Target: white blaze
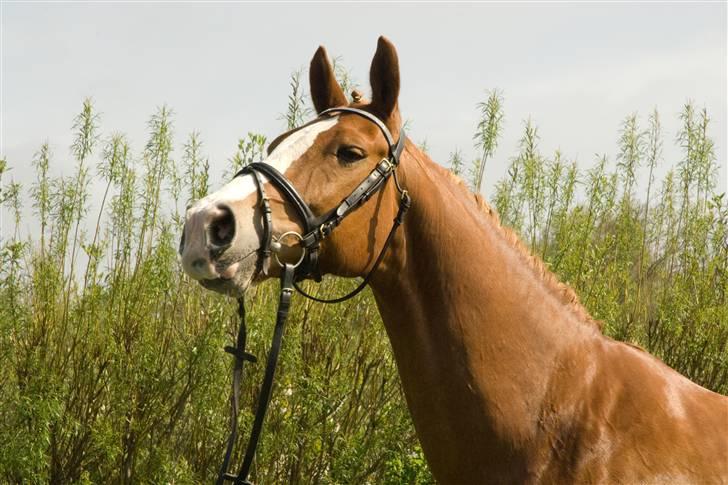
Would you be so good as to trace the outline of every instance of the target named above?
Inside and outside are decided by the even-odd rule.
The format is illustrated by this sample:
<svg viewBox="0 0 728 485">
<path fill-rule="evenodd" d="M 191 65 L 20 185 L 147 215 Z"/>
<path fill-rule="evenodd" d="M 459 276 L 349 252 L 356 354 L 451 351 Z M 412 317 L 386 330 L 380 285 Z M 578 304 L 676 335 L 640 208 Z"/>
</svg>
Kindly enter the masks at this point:
<svg viewBox="0 0 728 485">
<path fill-rule="evenodd" d="M 310 149 L 319 134 L 333 127 L 338 121 L 338 115 L 309 125 L 293 133 L 282 141 L 263 162 L 272 166 L 284 175 L 292 163 L 303 155 L 306 151 Z M 243 200 L 257 190 L 252 174 L 237 177 L 217 191 L 198 201 L 189 211 L 195 212 L 216 206 L 219 202 L 230 203 L 236 200 Z M 265 175 L 261 174 L 263 181 L 269 181 Z"/>
</svg>

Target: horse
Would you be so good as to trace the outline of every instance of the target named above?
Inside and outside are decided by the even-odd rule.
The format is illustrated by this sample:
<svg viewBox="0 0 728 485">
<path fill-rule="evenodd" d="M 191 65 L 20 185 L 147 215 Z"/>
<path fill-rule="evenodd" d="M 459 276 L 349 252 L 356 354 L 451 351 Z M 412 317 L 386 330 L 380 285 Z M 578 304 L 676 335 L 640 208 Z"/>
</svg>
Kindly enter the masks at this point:
<svg viewBox="0 0 728 485">
<path fill-rule="evenodd" d="M 406 139 L 396 170 L 396 183 L 387 183 L 354 210 L 317 247 L 317 264 L 322 274 L 367 278 L 390 340 L 409 411 L 428 464 L 436 481 L 445 484 L 516 483 L 728 483 L 728 398 L 698 386 L 640 348 L 606 337 L 570 287 L 560 282 L 511 230 L 502 226 L 496 213 L 478 194 L 472 194 L 458 178 L 432 160 L 412 142 Z M 265 254 L 266 227 L 277 237 L 306 229 L 289 193 L 265 175 L 250 171 L 188 207 L 180 250 L 183 271 L 209 289 L 240 297 L 252 284 L 281 275 L 282 267 Z M 335 110 L 299 128 L 284 133 L 271 143 L 264 164 L 276 169 L 297 191 L 316 216 L 339 204 L 390 155 L 391 143 L 382 129 L 365 116 Z M 337 82 L 325 49 L 319 46 L 310 64 L 310 94 L 317 114 L 341 106 L 363 111 L 382 122 L 395 141 L 402 132 L 399 106 L 400 77 L 398 56 L 392 42 L 380 36 L 370 69 L 371 101 L 357 93 L 350 102 Z M 400 209 L 400 183 L 411 197 L 411 208 L 396 235 L 389 225 Z M 282 261 L 299 259 L 302 244 L 277 244 Z"/>
</svg>

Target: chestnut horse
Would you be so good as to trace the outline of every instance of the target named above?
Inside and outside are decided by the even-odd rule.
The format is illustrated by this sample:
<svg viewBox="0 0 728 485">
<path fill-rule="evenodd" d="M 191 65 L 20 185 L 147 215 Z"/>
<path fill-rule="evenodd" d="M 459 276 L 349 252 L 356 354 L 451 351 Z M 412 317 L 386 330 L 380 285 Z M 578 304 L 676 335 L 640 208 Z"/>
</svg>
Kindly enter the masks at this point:
<svg viewBox="0 0 728 485">
<path fill-rule="evenodd" d="M 412 196 L 412 207 L 370 283 L 392 345 L 405 396 L 420 441 L 434 477 L 443 484 L 519 483 L 728 483 L 728 399 L 696 385 L 643 350 L 605 337 L 569 287 L 559 282 L 537 257 L 532 256 L 511 230 L 501 226 L 497 214 L 477 195 L 473 195 L 461 182 L 407 140 L 397 172 L 399 180 Z M 209 289 L 240 296 L 249 285 L 280 274 L 277 264 L 257 265 L 263 230 L 261 207 L 253 174 L 238 177 L 188 209 L 181 252 L 183 269 Z M 315 213 L 321 214 L 337 204 L 355 188 L 387 154 L 389 148 L 381 131 L 369 119 L 341 112 L 279 136 L 265 161 L 284 174 Z M 319 264 L 322 272 L 347 277 L 366 276 L 383 245 L 398 207 L 399 195 L 390 182 L 353 213 L 321 244 Z M 400 82 L 397 53 L 389 41 L 381 37 L 370 69 L 371 102 L 356 96 L 351 104 L 336 81 L 324 48 L 317 49 L 310 66 L 311 97 L 317 112 L 342 105 L 358 108 L 378 116 L 397 140 L 401 121 L 398 105 Z M 274 235 L 301 230 L 301 221 L 277 186 L 263 178 L 270 199 Z M 209 250 L 216 240 L 227 240 L 224 251 Z"/>
</svg>

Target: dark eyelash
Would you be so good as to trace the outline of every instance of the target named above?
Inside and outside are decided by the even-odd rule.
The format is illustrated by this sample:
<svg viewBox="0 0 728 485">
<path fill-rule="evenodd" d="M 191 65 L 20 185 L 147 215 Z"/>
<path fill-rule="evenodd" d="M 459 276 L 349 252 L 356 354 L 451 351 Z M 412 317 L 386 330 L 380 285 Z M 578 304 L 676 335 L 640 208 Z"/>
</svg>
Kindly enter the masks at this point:
<svg viewBox="0 0 728 485">
<path fill-rule="evenodd" d="M 349 147 L 345 146 L 340 148 L 339 148 L 336 154 L 341 161 L 345 163 L 353 163 L 366 158 L 366 154 L 360 150 L 354 147 Z"/>
</svg>

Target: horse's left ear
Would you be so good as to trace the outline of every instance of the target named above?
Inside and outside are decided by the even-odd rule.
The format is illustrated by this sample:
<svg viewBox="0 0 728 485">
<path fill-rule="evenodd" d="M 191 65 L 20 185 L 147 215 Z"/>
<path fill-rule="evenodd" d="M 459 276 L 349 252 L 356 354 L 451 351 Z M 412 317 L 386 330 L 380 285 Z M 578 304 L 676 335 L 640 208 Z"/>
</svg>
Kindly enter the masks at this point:
<svg viewBox="0 0 728 485">
<path fill-rule="evenodd" d="M 323 46 L 320 46 L 316 52 L 310 64 L 309 74 L 311 94 L 312 100 L 317 113 L 333 107 L 346 106 L 348 103 L 346 97 L 337 81 L 331 64 L 328 59 L 327 53 Z"/>
<path fill-rule="evenodd" d="M 400 81 L 398 57 L 394 45 L 382 35 L 378 40 L 377 48 L 370 69 L 370 83 L 372 90 L 372 98 L 371 107 L 384 121 L 388 121 L 397 110 L 397 106 L 400 87 Z"/>
</svg>

